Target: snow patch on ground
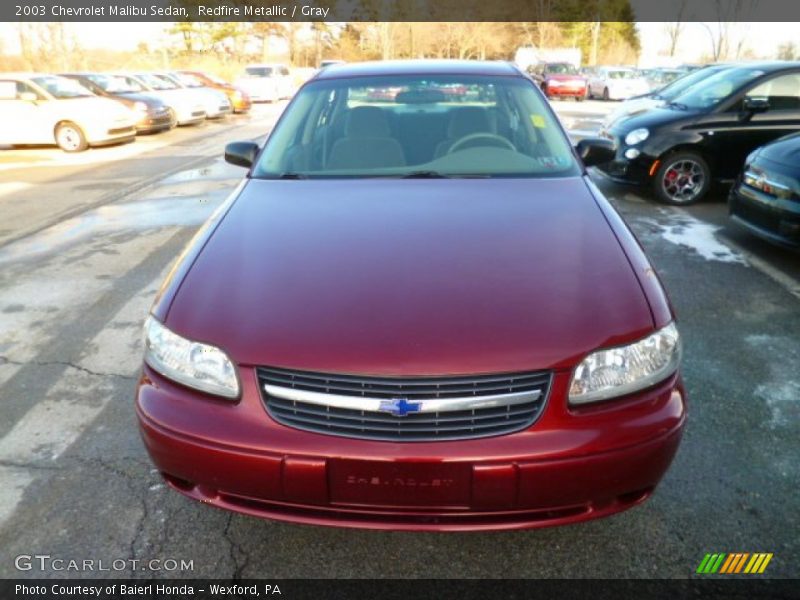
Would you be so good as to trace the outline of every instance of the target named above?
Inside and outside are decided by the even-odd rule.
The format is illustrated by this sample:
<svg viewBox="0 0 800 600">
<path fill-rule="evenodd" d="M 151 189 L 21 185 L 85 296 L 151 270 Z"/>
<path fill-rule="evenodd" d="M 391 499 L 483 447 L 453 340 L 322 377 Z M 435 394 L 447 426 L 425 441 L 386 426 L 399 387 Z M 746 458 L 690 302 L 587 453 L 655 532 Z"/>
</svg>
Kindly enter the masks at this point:
<svg viewBox="0 0 800 600">
<path fill-rule="evenodd" d="M 698 220 L 686 214 L 666 213 L 668 223 L 663 223 L 653 220 L 648 220 L 649 224 L 655 228 L 658 235 L 673 244 L 689 248 L 705 260 L 746 265 L 748 264 L 743 256 L 719 240 L 715 234 L 721 228 Z"/>
<path fill-rule="evenodd" d="M 771 412 L 771 420 L 770 424 L 773 428 L 789 426 L 800 421 L 800 383 L 795 381 L 786 381 L 784 382 L 775 382 L 765 385 L 759 385 L 755 391 L 755 396 L 765 401 Z"/>
<path fill-rule="evenodd" d="M 770 425 L 773 429 L 795 426 L 800 422 L 800 381 L 792 378 L 797 376 L 797 370 L 791 366 L 798 364 L 798 353 L 796 343 L 792 340 L 780 337 L 760 334 L 747 336 L 745 341 L 751 346 L 771 364 L 769 381 L 758 385 L 755 389 L 754 396 L 765 403 L 771 414 Z"/>
</svg>

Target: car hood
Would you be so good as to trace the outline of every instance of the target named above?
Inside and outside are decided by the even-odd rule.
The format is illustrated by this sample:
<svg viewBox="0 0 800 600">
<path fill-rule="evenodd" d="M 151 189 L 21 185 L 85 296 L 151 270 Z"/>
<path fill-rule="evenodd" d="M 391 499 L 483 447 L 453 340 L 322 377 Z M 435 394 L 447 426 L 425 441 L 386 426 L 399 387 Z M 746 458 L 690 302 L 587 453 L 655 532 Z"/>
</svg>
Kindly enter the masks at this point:
<svg viewBox="0 0 800 600">
<path fill-rule="evenodd" d="M 664 101 L 652 97 L 645 96 L 628 99 L 606 117 L 603 124 L 607 128 L 612 126 L 620 119 L 643 113 L 662 104 Z"/>
<path fill-rule="evenodd" d="M 768 160 L 775 163 L 790 167 L 794 167 L 798 175 L 800 175 L 800 134 L 792 134 L 762 147 L 758 152 L 758 158 Z"/>
<path fill-rule="evenodd" d="M 577 177 L 564 179 L 353 180 L 249 181 L 180 283 L 167 314 L 166 325 L 183 336 L 222 347 L 236 363 L 344 373 L 426 375 L 504 372 L 571 367 L 593 349 L 637 339 L 653 329 L 651 312 L 630 263 L 583 179 Z"/>
<path fill-rule="evenodd" d="M 655 129 L 662 126 L 674 124 L 683 121 L 692 121 L 696 119 L 698 115 L 696 111 L 671 108 L 663 105 L 649 107 L 642 111 L 623 116 L 612 123 L 610 129 L 612 133 L 622 136 L 635 129 L 642 128 Z"/>
<path fill-rule="evenodd" d="M 150 106 L 159 107 L 164 106 L 164 103 L 158 95 L 152 92 L 124 92 L 126 93 L 112 94 L 112 97 L 127 100 L 134 102 L 139 101 L 147 104 Z"/>
</svg>

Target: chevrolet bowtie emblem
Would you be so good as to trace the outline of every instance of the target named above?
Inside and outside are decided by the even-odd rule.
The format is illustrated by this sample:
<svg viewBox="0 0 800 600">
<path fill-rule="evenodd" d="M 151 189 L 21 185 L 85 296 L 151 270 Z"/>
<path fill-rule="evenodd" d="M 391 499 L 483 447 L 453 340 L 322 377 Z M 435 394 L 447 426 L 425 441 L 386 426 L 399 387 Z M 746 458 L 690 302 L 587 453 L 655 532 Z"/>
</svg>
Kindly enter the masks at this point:
<svg viewBox="0 0 800 600">
<path fill-rule="evenodd" d="M 410 402 L 405 398 L 394 398 L 389 400 L 382 400 L 379 407 L 379 411 L 383 412 L 387 412 L 400 417 L 405 416 L 413 412 L 419 412 L 423 403 L 419 402 Z"/>
</svg>

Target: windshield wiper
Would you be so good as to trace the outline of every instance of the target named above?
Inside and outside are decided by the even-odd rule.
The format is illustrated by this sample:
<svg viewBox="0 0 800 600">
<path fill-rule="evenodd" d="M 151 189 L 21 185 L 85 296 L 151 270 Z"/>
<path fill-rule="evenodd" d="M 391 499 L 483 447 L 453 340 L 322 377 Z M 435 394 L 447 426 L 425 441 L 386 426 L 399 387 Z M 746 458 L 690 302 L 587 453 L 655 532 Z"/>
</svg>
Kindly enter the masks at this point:
<svg viewBox="0 0 800 600">
<path fill-rule="evenodd" d="M 274 179 L 287 180 L 294 180 L 307 179 L 308 177 L 303 174 L 295 172 L 283 172 L 274 177 Z"/>
<path fill-rule="evenodd" d="M 687 105 L 686 105 L 682 103 L 672 101 L 667 104 L 667 106 L 676 108 L 680 110 L 686 110 L 688 109 Z"/>
<path fill-rule="evenodd" d="M 401 176 L 405 179 L 417 179 L 440 178 L 449 178 L 450 176 L 441 173 L 437 171 L 431 170 L 422 170 L 418 171 L 414 171 Z"/>
</svg>

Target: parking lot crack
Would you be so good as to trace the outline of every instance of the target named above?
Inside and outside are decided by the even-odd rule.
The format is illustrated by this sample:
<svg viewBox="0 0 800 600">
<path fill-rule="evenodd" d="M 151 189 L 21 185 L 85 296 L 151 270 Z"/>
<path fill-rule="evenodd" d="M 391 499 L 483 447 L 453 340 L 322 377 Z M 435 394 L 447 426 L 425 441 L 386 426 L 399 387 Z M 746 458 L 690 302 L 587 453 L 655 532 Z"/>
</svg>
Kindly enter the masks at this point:
<svg viewBox="0 0 800 600">
<path fill-rule="evenodd" d="M 230 530 L 234 515 L 232 512 L 228 517 L 223 533 L 223 535 L 229 544 L 229 553 L 234 568 L 232 576 L 232 580 L 241 580 L 244 571 L 250 563 L 250 556 L 247 550 L 233 539 Z M 240 556 L 245 559 L 240 561 Z"/>
<path fill-rule="evenodd" d="M 119 373 L 106 373 L 94 371 L 81 365 L 66 361 L 30 361 L 26 362 L 14 360 L 4 356 L 0 356 L 0 365 L 5 364 L 9 364 L 19 366 L 26 366 L 33 365 L 46 367 L 47 366 L 63 366 L 77 370 L 96 377 L 112 377 L 132 381 L 137 378 L 132 375 L 127 375 Z"/>
</svg>

